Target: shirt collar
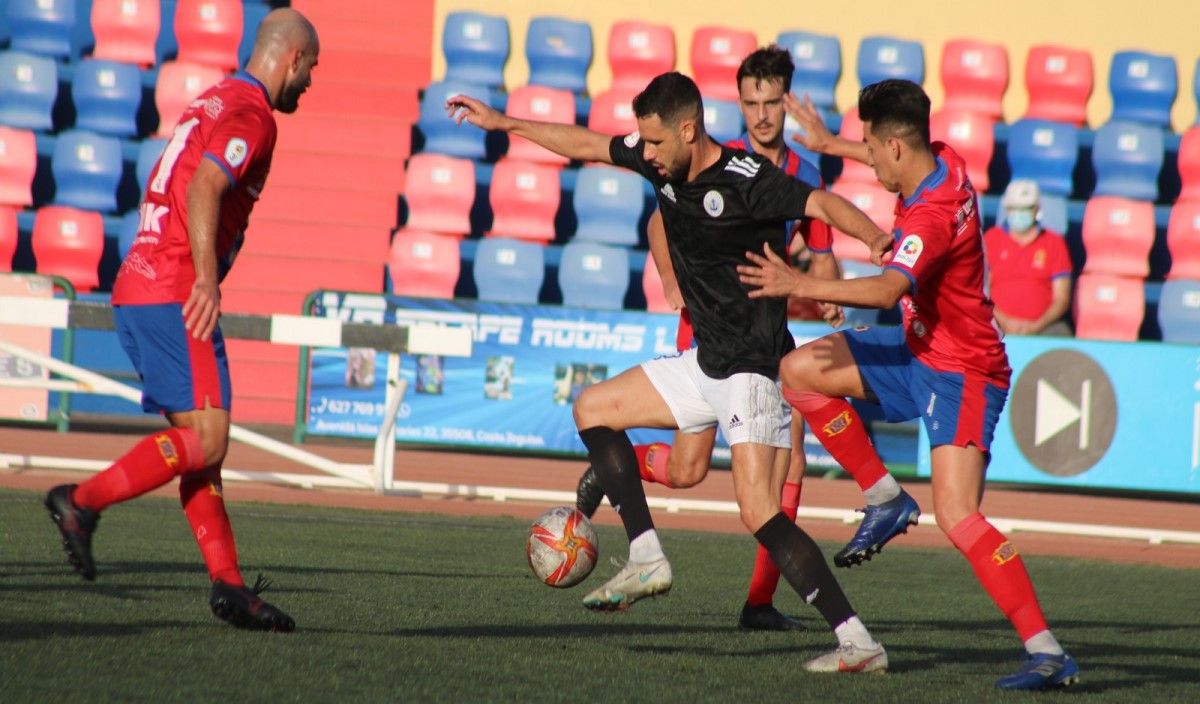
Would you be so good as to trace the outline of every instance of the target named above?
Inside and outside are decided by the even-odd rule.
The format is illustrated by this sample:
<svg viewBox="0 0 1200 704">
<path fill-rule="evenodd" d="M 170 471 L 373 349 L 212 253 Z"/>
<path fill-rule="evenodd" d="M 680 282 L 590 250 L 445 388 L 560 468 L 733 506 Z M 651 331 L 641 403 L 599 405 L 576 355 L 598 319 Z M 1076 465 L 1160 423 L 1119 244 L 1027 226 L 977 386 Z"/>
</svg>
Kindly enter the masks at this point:
<svg viewBox="0 0 1200 704">
<path fill-rule="evenodd" d="M 245 82 L 257 87 L 261 90 L 262 94 L 268 105 L 270 105 L 271 101 L 266 87 L 260 80 L 247 72 L 243 71 L 239 71 L 232 75 L 231 78 Z"/>
<path fill-rule="evenodd" d="M 944 181 L 948 172 L 947 165 L 941 156 L 936 157 L 936 168 L 926 176 L 920 183 L 912 195 L 904 200 L 904 208 L 910 207 L 920 199 L 924 195 L 926 191 L 931 190 L 941 185 Z"/>
</svg>

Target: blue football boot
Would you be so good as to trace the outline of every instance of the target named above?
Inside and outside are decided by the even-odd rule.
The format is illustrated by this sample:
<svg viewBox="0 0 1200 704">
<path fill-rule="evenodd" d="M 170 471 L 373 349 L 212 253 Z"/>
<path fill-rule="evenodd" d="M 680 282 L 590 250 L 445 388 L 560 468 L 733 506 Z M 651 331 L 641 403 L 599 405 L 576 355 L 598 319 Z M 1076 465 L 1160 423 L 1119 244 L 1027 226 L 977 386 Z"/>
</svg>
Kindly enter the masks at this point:
<svg viewBox="0 0 1200 704">
<path fill-rule="evenodd" d="M 897 497 L 878 506 L 867 506 L 863 511 L 864 517 L 852 540 L 834 556 L 834 563 L 839 567 L 850 567 L 871 559 L 872 555 L 881 551 L 884 545 L 899 534 L 906 533 L 910 525 L 917 525 L 920 509 L 914 498 L 902 490 Z"/>
</svg>

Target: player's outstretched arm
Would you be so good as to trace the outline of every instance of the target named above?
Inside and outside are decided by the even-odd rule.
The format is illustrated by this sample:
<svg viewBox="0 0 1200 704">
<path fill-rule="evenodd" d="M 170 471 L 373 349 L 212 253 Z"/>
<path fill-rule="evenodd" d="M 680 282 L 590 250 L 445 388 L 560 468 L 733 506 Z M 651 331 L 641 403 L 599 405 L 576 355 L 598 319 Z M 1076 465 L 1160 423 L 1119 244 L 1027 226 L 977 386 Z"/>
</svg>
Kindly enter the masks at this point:
<svg viewBox="0 0 1200 704">
<path fill-rule="evenodd" d="M 880 275 L 849 280 L 835 280 L 821 279 L 793 269 L 765 244 L 762 253 L 746 252 L 747 264 L 737 266 L 740 281 L 751 288 L 748 294 L 750 298 L 793 296 L 855 307 L 887 309 L 893 307 L 910 287 L 910 281 L 904 274 L 892 269 L 885 269 Z"/>
<path fill-rule="evenodd" d="M 805 209 L 805 216 L 816 218 L 865 243 L 870 250 L 872 263 L 881 266 L 890 259 L 894 242 L 892 236 L 884 232 L 877 226 L 861 211 L 848 201 L 840 196 L 824 190 L 814 190 L 807 199 Z"/>
<path fill-rule="evenodd" d="M 186 330 L 199 340 L 208 340 L 215 328 L 220 314 L 220 300 L 216 246 L 221 199 L 231 185 L 229 177 L 212 159 L 202 158 L 187 186 L 187 226 L 190 249 L 196 276 L 191 292 L 182 309 Z"/>
<path fill-rule="evenodd" d="M 518 119 L 505 115 L 476 99 L 462 94 L 448 98 L 446 102 L 447 115 L 459 125 L 464 121 L 488 131 L 503 131 L 521 136 L 555 153 L 573 160 L 612 163 L 609 147 L 612 137 L 577 126 Z"/>
<path fill-rule="evenodd" d="M 790 93 L 784 96 L 785 108 L 790 116 L 801 126 L 802 132 L 796 134 L 793 139 L 811 151 L 841 158 L 850 158 L 865 164 L 869 161 L 866 144 L 848 140 L 832 134 L 825 125 L 823 120 L 807 94 L 802 102 Z"/>
</svg>

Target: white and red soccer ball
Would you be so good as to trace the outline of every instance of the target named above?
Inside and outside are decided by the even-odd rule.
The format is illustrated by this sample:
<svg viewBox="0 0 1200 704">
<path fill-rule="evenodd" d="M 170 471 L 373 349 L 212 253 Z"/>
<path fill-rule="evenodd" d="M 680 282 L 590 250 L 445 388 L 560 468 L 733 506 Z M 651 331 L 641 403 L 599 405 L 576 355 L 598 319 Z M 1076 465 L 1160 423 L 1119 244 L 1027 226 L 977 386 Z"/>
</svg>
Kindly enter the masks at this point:
<svg viewBox="0 0 1200 704">
<path fill-rule="evenodd" d="M 558 588 L 566 588 L 576 585 L 588 576 L 595 566 L 598 556 L 598 540 L 595 530 L 584 514 L 572 507 L 560 506 L 551 509 L 542 515 L 531 525 L 527 540 L 527 558 L 534 575 L 547 585 Z"/>
</svg>

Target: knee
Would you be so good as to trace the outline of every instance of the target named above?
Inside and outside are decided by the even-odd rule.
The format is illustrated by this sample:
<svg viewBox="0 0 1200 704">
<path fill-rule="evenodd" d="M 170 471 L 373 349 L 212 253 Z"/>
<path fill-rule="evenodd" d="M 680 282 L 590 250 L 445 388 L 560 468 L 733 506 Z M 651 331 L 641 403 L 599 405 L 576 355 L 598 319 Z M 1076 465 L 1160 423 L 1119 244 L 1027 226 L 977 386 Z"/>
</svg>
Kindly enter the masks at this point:
<svg viewBox="0 0 1200 704">
<path fill-rule="evenodd" d="M 957 505 L 943 506 L 936 507 L 935 511 L 936 521 L 938 526 L 944 534 L 950 535 L 951 531 L 963 521 L 970 516 L 978 512 L 978 507 L 962 504 Z"/>
<path fill-rule="evenodd" d="M 680 462 L 675 462 L 672 458 L 668 465 L 668 478 L 673 488 L 690 488 L 700 483 L 706 476 L 708 469 L 707 463 L 697 462 L 690 465 Z"/>
<path fill-rule="evenodd" d="M 795 391 L 805 391 L 811 388 L 809 381 L 809 371 L 812 359 L 806 348 L 800 348 L 788 354 L 781 361 L 779 370 L 781 382 L 785 388 Z"/>
<path fill-rule="evenodd" d="M 743 504 L 740 508 L 740 517 L 744 525 L 750 533 L 754 534 L 769 520 L 779 511 L 778 506 L 773 511 L 761 506 L 749 504 Z"/>
<path fill-rule="evenodd" d="M 589 388 L 583 390 L 576 399 L 573 404 L 572 411 L 577 427 L 581 429 L 591 427 L 598 424 L 599 410 L 599 405 L 596 394 Z"/>
</svg>

